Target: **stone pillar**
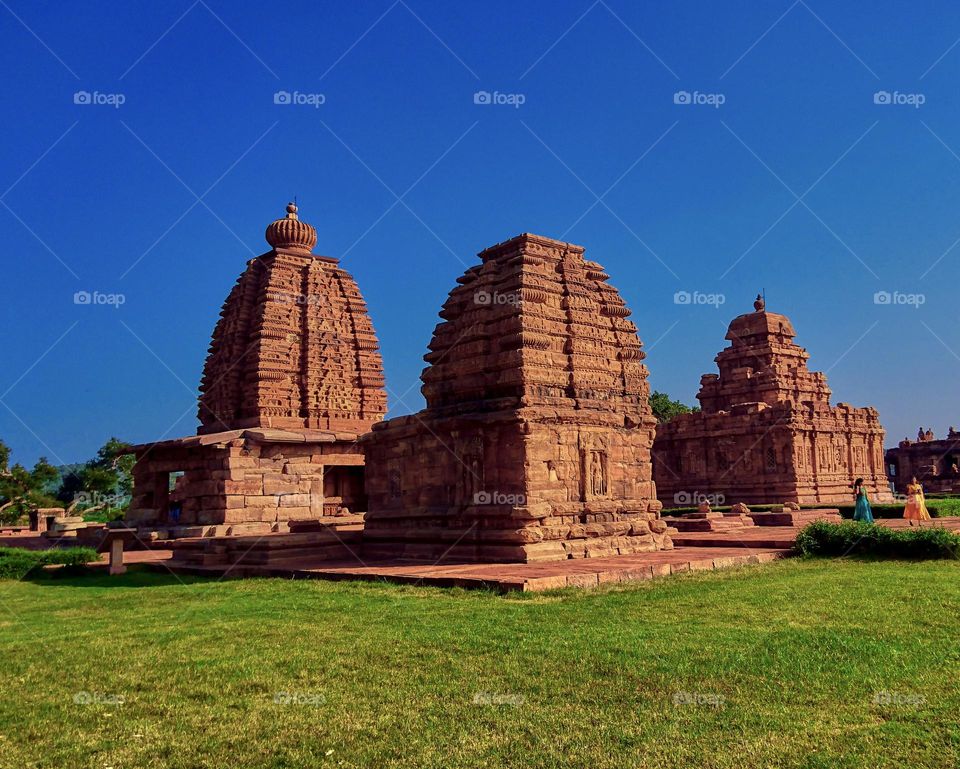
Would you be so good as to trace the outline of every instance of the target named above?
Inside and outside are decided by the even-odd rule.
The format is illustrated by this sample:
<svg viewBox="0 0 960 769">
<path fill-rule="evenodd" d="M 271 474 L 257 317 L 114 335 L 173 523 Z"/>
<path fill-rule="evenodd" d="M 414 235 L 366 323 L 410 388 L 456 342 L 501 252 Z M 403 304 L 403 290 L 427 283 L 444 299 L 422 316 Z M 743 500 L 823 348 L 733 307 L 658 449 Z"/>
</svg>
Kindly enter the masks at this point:
<svg viewBox="0 0 960 769">
<path fill-rule="evenodd" d="M 122 537 L 116 536 L 111 541 L 109 555 L 109 575 L 120 575 L 126 572 L 127 568 L 124 564 L 123 556 L 124 550 L 124 541 Z"/>
<path fill-rule="evenodd" d="M 317 464 L 315 476 L 310 479 L 310 512 L 311 518 L 321 518 L 324 514 L 324 504 L 325 500 L 324 485 L 324 476 L 328 466 L 321 464 Z"/>
<path fill-rule="evenodd" d="M 816 494 L 818 501 L 820 497 L 819 471 L 820 463 L 820 449 L 818 439 L 818 433 L 814 430 L 811 434 L 811 442 L 813 458 L 813 483 Z"/>
</svg>

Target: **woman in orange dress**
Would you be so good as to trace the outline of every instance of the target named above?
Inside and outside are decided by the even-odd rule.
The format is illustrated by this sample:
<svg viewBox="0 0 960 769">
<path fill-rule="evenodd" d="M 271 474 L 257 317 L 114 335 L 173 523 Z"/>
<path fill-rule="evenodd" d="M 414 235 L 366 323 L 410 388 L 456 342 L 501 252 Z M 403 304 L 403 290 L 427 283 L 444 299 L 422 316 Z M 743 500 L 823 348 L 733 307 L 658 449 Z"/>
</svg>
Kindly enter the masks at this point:
<svg viewBox="0 0 960 769">
<path fill-rule="evenodd" d="M 926 507 L 924 494 L 922 486 L 914 476 L 911 482 L 907 487 L 907 500 L 904 512 L 904 518 L 910 522 L 910 526 L 914 526 L 914 521 L 932 520 Z"/>
</svg>

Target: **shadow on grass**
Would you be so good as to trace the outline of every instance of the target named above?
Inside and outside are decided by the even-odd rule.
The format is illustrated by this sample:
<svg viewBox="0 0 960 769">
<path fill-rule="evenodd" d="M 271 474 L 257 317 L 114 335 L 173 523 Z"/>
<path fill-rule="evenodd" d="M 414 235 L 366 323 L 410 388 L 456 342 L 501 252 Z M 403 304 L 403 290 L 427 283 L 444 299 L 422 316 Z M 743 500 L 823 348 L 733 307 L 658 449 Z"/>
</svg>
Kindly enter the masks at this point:
<svg viewBox="0 0 960 769">
<path fill-rule="evenodd" d="M 151 588 L 214 582 L 218 580 L 214 577 L 187 575 L 176 575 L 169 572 L 155 571 L 140 565 L 129 566 L 126 574 L 110 576 L 105 567 L 71 566 L 54 569 L 36 569 L 27 574 L 21 581 L 48 587 L 93 588 Z"/>
</svg>

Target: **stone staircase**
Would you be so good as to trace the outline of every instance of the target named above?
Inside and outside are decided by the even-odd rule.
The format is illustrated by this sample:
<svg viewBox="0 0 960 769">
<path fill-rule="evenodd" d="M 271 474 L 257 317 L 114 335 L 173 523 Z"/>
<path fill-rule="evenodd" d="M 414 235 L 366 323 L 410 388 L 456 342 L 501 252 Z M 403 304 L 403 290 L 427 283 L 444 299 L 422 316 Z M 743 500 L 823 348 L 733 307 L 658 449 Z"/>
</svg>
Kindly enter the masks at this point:
<svg viewBox="0 0 960 769">
<path fill-rule="evenodd" d="M 173 569 L 240 567 L 249 566 L 262 568 L 287 564 L 296 561 L 316 562 L 354 558 L 361 545 L 362 524 L 351 523 L 343 524 L 330 523 L 321 525 L 314 530 L 297 533 L 274 533 L 257 536 L 229 536 L 174 540 L 164 544 L 173 551 L 173 556 L 167 565 Z"/>
<path fill-rule="evenodd" d="M 670 526 L 676 528 L 678 532 L 721 532 L 741 529 L 754 526 L 755 522 L 750 516 L 741 514 L 713 512 L 705 513 L 696 512 L 679 517 L 666 517 L 662 519 Z"/>
</svg>

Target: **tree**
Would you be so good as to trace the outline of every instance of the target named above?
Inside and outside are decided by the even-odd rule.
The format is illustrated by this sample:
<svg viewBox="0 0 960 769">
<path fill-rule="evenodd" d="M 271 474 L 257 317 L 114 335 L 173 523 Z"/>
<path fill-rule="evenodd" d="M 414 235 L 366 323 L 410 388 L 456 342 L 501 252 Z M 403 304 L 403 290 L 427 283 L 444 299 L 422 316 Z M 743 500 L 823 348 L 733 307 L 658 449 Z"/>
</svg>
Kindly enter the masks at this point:
<svg viewBox="0 0 960 769">
<path fill-rule="evenodd" d="M 56 500 L 46 493 L 45 489 L 60 476 L 58 471 L 42 456 L 31 471 L 18 464 L 9 465 L 10 449 L 0 440 L 0 522 L 13 523 L 38 508 L 56 506 Z"/>
<path fill-rule="evenodd" d="M 678 415 L 682 414 L 698 412 L 700 411 L 699 407 L 689 407 L 679 401 L 670 399 L 667 394 L 657 391 L 653 391 L 649 397 L 649 401 L 654 415 L 657 419 L 658 423 L 663 423 L 669 421 Z"/>
<path fill-rule="evenodd" d="M 132 490 L 132 469 L 136 458 L 130 451 L 131 445 L 112 436 L 99 450 L 97 456 L 64 477 L 58 496 L 62 500 L 69 503 L 71 510 L 79 504 L 84 505 L 84 514 L 107 508 L 120 508 L 122 498 L 128 496 Z"/>
<path fill-rule="evenodd" d="M 114 479 L 114 492 L 124 495 L 128 495 L 132 492 L 133 484 L 133 477 L 132 473 L 135 460 L 135 456 L 131 451 L 131 444 L 120 440 L 115 437 L 111 437 L 98 452 L 97 458 L 93 464 L 99 469 L 109 472 Z"/>
</svg>

